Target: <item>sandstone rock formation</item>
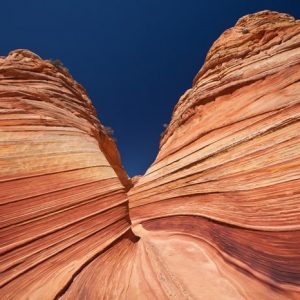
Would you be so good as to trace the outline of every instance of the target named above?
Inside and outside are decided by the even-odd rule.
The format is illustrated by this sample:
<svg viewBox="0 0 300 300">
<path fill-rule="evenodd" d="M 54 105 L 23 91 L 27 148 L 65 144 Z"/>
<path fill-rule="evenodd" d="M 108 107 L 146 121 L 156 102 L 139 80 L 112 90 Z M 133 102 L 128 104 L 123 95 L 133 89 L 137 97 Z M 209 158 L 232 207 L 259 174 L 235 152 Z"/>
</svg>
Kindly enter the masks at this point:
<svg viewBox="0 0 300 300">
<path fill-rule="evenodd" d="M 192 88 L 182 96 L 174 110 L 171 122 L 163 136 L 157 159 L 129 193 L 130 214 L 133 224 L 141 224 L 155 236 L 154 230 L 175 237 L 178 249 L 188 238 L 190 243 L 198 246 L 199 257 L 193 251 L 180 260 L 180 266 L 185 265 L 184 271 L 170 263 L 179 281 L 184 282 L 186 288 L 195 298 L 203 293 L 210 293 L 204 299 L 226 294 L 226 290 L 233 294 L 227 298 L 272 299 L 300 297 L 300 136 L 300 22 L 287 15 L 270 12 L 262 12 L 241 18 L 234 27 L 224 32 L 209 51 L 204 65 L 195 78 Z M 205 284 L 199 284 L 198 279 L 210 276 L 208 268 L 213 263 L 218 269 Z M 190 266 L 187 262 L 190 255 L 196 255 L 192 260 L 196 264 L 197 258 L 206 262 L 195 266 L 191 263 L 194 272 L 189 271 Z M 217 254 L 220 260 L 214 259 Z"/>
<path fill-rule="evenodd" d="M 0 60 L 0 156 L 0 199 L 1 203 L 0 234 L 1 247 L 0 270 L 1 299 L 51 299 L 57 297 L 77 273 L 97 255 L 124 234 L 129 235 L 130 224 L 125 189 L 120 180 L 126 185 L 130 185 L 125 172 L 121 167 L 115 145 L 111 138 L 104 134 L 103 127 L 96 118 L 95 111 L 83 88 L 73 80 L 63 68 L 54 66 L 51 62 L 41 60 L 37 55 L 25 50 L 16 50 Z"/>
<path fill-rule="evenodd" d="M 61 67 L 57 67 L 26 50 L 17 50 L 0 59 L 0 199 L 1 203 L 0 234 L 0 299 L 248 299 L 300 299 L 300 293 L 300 61 L 300 22 L 285 14 L 265 11 L 241 18 L 234 27 L 224 32 L 209 51 L 204 65 L 195 78 L 192 88 L 181 97 L 173 112 L 172 119 L 162 138 L 158 156 L 145 175 L 135 180 L 133 189 L 123 168 L 114 142 L 97 119 L 91 103 L 82 87 Z"/>
</svg>

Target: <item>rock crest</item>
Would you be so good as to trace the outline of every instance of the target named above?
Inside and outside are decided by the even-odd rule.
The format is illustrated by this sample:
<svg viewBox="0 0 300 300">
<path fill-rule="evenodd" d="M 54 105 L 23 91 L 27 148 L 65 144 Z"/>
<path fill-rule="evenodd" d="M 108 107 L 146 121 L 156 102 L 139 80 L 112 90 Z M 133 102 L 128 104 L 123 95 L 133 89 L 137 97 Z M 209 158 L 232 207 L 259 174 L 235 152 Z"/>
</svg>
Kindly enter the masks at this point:
<svg viewBox="0 0 300 300">
<path fill-rule="evenodd" d="M 157 158 L 144 175 L 135 177 L 131 182 L 123 168 L 116 145 L 97 117 L 91 101 L 84 90 L 64 68 L 58 67 L 27 50 L 14 50 L 6 57 L 0 57 L 0 242 L 0 299 L 221 299 L 299 299 L 300 295 L 300 70 L 300 22 L 285 14 L 264 11 L 240 18 L 234 27 L 225 31 L 209 50 L 205 63 L 194 79 L 193 85 L 180 99 L 174 109 L 171 121 L 162 138 Z"/>
</svg>

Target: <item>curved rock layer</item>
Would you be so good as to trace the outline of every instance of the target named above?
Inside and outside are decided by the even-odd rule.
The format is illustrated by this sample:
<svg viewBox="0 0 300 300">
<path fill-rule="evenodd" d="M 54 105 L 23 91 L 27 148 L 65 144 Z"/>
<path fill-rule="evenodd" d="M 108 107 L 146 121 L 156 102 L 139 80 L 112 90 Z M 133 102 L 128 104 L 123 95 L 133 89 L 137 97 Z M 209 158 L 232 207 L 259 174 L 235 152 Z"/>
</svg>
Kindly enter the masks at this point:
<svg viewBox="0 0 300 300">
<path fill-rule="evenodd" d="M 82 87 L 74 81 L 63 67 L 54 65 L 49 61 L 44 61 L 34 54 L 25 50 L 17 50 L 0 59 L 0 205 L 1 210 L 0 225 L 0 273 L 0 299 L 52 299 L 62 293 L 74 276 L 91 260 L 119 238 L 130 230 L 126 192 L 117 175 L 126 183 L 126 174 L 119 163 L 115 145 L 111 138 L 104 133 L 105 128 L 98 121 L 91 103 Z M 115 172 L 111 165 L 117 166 Z"/>
<path fill-rule="evenodd" d="M 209 51 L 204 65 L 195 78 L 192 88 L 182 96 L 174 110 L 171 122 L 162 138 L 158 156 L 145 175 L 134 180 L 134 187 L 125 195 L 132 185 L 122 167 L 115 144 L 97 119 L 91 103 L 82 87 L 76 83 L 62 66 L 43 60 L 27 50 L 14 51 L 0 60 L 0 253 L 0 299 L 300 299 L 300 122 L 300 22 L 285 14 L 265 11 L 241 18 L 234 27 L 224 32 Z"/>
<path fill-rule="evenodd" d="M 231 299 L 240 298 L 259 299 L 300 298 L 300 86 L 300 22 L 287 15 L 266 11 L 241 18 L 234 27 L 224 32 L 209 51 L 204 65 L 195 78 L 192 88 L 181 97 L 174 110 L 171 122 L 163 135 L 158 156 L 146 173 L 129 192 L 130 217 L 134 224 L 142 224 L 145 230 L 144 236 L 164 235 L 164 248 L 169 247 L 167 242 L 169 238 L 171 250 L 184 257 L 178 262 L 179 266 L 168 265 L 179 282 L 184 283 L 187 295 L 195 298 L 206 295 L 203 299 L 218 299 L 218 294 Z M 203 284 L 198 282 L 204 277 L 208 277 L 211 271 L 200 273 L 213 263 L 219 271 Z M 189 241 L 199 250 L 182 246 Z M 172 260 L 166 256 L 163 261 Z M 177 246 L 171 245 L 175 239 Z M 183 264 L 186 272 L 180 269 Z"/>
</svg>

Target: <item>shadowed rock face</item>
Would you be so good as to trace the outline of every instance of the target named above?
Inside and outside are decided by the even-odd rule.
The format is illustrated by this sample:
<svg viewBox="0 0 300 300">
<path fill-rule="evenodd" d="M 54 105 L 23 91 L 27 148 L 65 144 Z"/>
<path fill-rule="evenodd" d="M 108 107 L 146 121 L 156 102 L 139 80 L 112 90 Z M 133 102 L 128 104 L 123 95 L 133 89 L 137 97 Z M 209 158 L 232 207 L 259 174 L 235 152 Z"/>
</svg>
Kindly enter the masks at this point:
<svg viewBox="0 0 300 300">
<path fill-rule="evenodd" d="M 291 299 L 300 299 L 300 48 L 300 22 L 285 14 L 266 11 L 242 17 L 234 27 L 224 32 L 209 51 L 204 65 L 194 79 L 193 87 L 182 96 L 174 110 L 171 122 L 163 135 L 158 156 L 145 175 L 134 180 L 134 188 L 122 167 L 116 146 L 96 117 L 94 109 L 83 88 L 73 80 L 66 70 L 49 62 L 26 50 L 17 50 L 0 59 L 0 199 L 1 203 L 0 234 L 0 299 L 7 299 Z"/>
</svg>

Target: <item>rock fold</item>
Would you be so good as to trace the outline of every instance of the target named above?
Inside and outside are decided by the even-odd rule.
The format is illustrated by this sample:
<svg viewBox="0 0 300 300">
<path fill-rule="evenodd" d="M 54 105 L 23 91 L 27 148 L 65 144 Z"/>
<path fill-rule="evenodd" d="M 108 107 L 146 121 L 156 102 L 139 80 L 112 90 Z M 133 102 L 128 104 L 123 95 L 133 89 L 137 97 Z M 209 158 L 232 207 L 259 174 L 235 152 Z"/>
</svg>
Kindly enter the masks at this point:
<svg viewBox="0 0 300 300">
<path fill-rule="evenodd" d="M 192 86 L 179 100 L 174 109 L 171 121 L 162 136 L 158 156 L 144 176 L 137 176 L 131 182 L 123 168 L 115 142 L 98 119 L 92 104 L 85 91 L 60 64 L 44 60 L 28 50 L 16 50 L 0 59 L 0 299 L 300 299 L 300 26 L 300 22 L 288 15 L 269 11 L 263 11 L 240 19 L 233 28 L 226 30 L 212 46 L 201 69 L 196 76 Z"/>
</svg>

